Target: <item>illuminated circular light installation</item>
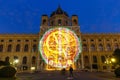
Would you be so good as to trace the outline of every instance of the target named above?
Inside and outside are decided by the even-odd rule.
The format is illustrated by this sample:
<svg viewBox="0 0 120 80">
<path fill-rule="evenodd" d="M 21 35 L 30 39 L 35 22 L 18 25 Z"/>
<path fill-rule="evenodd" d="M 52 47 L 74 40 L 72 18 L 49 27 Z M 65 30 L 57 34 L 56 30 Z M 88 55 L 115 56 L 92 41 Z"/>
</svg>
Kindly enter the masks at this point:
<svg viewBox="0 0 120 80">
<path fill-rule="evenodd" d="M 75 34 L 74 32 L 67 28 L 59 27 L 58 28 L 54 28 L 47 31 L 42 38 L 39 43 L 40 48 L 39 46 L 39 48 L 41 52 L 40 52 L 42 57 L 48 65 L 52 66 L 53 67 L 64 68 L 68 67 L 73 64 L 74 64 L 74 63 L 77 59 L 78 56 L 81 51 L 81 47 L 80 42 L 78 38 Z"/>
</svg>

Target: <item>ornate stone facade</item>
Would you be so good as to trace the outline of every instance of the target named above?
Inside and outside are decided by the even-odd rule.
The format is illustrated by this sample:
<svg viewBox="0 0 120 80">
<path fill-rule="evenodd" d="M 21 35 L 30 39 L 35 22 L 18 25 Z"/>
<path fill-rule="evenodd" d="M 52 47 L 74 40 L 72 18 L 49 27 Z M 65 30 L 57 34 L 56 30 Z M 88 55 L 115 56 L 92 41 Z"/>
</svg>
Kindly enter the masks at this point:
<svg viewBox="0 0 120 80">
<path fill-rule="evenodd" d="M 111 71 L 112 69 L 113 71 L 114 67 L 111 63 L 111 62 L 107 64 L 107 63 L 104 62 L 111 57 L 115 49 L 119 48 L 120 46 L 120 38 L 119 40 L 120 34 L 83 34 L 81 35 L 82 41 L 82 46 L 83 50 L 82 55 L 83 53 L 84 67 L 86 68 L 90 68 L 91 70 L 91 67 L 97 67 L 99 71 L 100 70 L 101 72 L 101 70 L 103 71 L 108 69 L 109 67 Z"/>
<path fill-rule="evenodd" d="M 37 62 L 36 62 L 38 55 L 38 48 L 37 48 L 38 46 L 39 38 L 38 34 L 0 34 L 0 60 L 6 61 L 4 60 L 9 60 L 11 64 L 14 64 L 15 59 L 19 59 L 19 63 L 16 65 L 20 67 L 21 70 L 23 68 L 26 69 L 30 68 L 31 65 L 37 66 L 36 65 Z"/>
<path fill-rule="evenodd" d="M 84 34 L 80 32 L 80 27 L 78 23 L 78 19 L 77 15 L 72 15 L 71 19 L 65 11 L 64 11 L 59 7 L 58 6 L 57 10 L 52 13 L 49 18 L 47 15 L 42 15 L 41 21 L 40 32 L 37 34 L 0 34 L 0 60 L 9 60 L 11 64 L 14 64 L 14 60 L 17 59 L 19 59 L 19 63 L 16 64 L 18 65 L 14 65 L 19 69 L 17 70 L 30 70 L 31 67 L 34 66 L 38 69 L 44 69 L 45 64 L 40 56 L 38 49 L 39 41 L 42 37 L 46 31 L 47 31 L 51 28 L 57 27 L 61 27 L 60 26 L 68 28 L 72 30 L 77 34 L 78 38 L 80 38 L 82 42 L 82 52 L 76 64 L 77 69 L 85 68 L 91 70 L 96 70 L 103 71 L 109 69 L 107 68 L 114 69 L 114 68 L 111 63 L 109 65 L 105 63 L 106 59 L 110 57 L 115 49 L 120 47 L 120 34 Z"/>
</svg>

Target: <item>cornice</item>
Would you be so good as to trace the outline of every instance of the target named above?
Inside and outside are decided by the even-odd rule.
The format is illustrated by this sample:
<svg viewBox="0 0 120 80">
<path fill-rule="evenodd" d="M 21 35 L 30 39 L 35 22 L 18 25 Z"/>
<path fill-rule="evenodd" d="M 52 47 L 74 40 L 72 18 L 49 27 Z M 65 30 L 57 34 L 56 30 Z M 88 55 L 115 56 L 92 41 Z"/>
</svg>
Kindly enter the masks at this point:
<svg viewBox="0 0 120 80">
<path fill-rule="evenodd" d="M 14 34 L 10 34 L 6 33 L 7 34 L 0 34 L 0 37 L 38 37 L 40 35 L 38 34 L 23 34 L 25 33 L 21 34 L 15 33 Z"/>
<path fill-rule="evenodd" d="M 82 33 L 82 35 L 120 35 L 120 33 Z"/>
</svg>

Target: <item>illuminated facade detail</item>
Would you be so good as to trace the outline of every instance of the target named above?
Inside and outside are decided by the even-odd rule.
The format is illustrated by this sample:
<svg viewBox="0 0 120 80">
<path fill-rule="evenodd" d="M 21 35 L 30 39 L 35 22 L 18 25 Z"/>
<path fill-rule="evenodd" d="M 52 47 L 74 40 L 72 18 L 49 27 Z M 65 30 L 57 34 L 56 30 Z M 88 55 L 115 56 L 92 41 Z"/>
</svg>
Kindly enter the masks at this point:
<svg viewBox="0 0 120 80">
<path fill-rule="evenodd" d="M 79 55 L 80 51 L 81 52 L 80 48 L 80 44 L 78 39 L 76 35 L 75 34 L 74 32 L 69 29 L 62 27 L 57 27 L 59 28 L 54 28 L 47 31 L 43 37 L 40 42 L 40 46 L 41 46 L 40 48 L 41 54 L 43 58 L 47 64 L 53 67 L 61 68 L 65 68 L 71 66 L 69 65 L 73 65 Z"/>
<path fill-rule="evenodd" d="M 20 70 L 24 71 L 25 70 L 29 70 L 33 68 L 35 69 L 42 70 L 47 70 L 48 68 L 51 69 L 52 67 L 45 64 L 47 63 L 49 63 L 51 65 L 55 63 L 55 61 L 50 60 L 52 59 L 59 60 L 59 62 L 65 62 L 60 60 L 64 60 L 66 56 L 66 54 L 62 54 L 62 52 L 66 52 L 67 48 L 69 50 L 68 45 L 69 45 L 71 45 L 69 48 L 74 47 L 70 44 L 76 45 L 76 49 L 72 51 L 76 53 L 71 55 L 75 55 L 70 59 L 75 59 L 72 61 L 68 60 L 68 64 L 69 62 L 70 64 L 74 61 L 74 65 L 76 70 L 78 69 L 79 70 L 84 68 L 89 70 L 104 71 L 108 70 L 107 67 L 109 65 L 104 62 L 113 54 L 113 52 L 116 48 L 120 48 L 120 33 L 114 34 L 109 33 L 95 34 L 89 34 L 83 33 L 80 31 L 80 27 L 78 23 L 78 17 L 77 15 L 73 15 L 70 17 L 69 18 L 68 14 L 59 7 L 57 7 L 59 8 L 50 15 L 51 16 L 43 15 L 42 14 L 41 21 L 40 30 L 38 34 L 0 34 L 0 60 L 4 60 L 9 61 L 11 64 L 15 62 L 16 56 L 19 61 L 17 64 L 18 69 L 17 67 L 18 72 Z M 55 55 L 58 55 L 60 51 L 60 53 L 62 56 L 63 57 L 55 56 L 55 58 L 54 58 L 54 54 L 52 57 L 48 56 L 45 55 L 49 53 L 48 52 L 49 50 L 52 55 L 52 52 L 56 53 Z M 42 54 L 46 54 L 42 57 L 49 57 L 49 61 L 48 58 L 46 58 L 42 59 L 40 56 L 41 52 Z M 114 67 L 111 63 L 109 68 L 114 71 Z M 61 68 L 64 66 L 59 66 L 57 60 L 56 63 L 58 65 L 53 65 Z M 60 32 L 61 36 L 60 34 L 61 39 L 59 39 L 58 35 Z M 69 40 L 74 40 L 73 43 L 70 43 Z M 81 42 L 82 44 L 82 53 L 81 50 Z M 39 46 L 40 51 L 38 51 L 38 44 Z M 40 41 L 42 42 L 41 45 L 39 45 Z M 66 38 L 66 35 L 70 37 Z M 53 43 L 58 45 L 52 45 Z M 41 46 L 45 45 L 45 48 Z M 70 54 L 72 50 L 72 48 L 69 53 Z M 68 44 L 67 46 L 65 43 L 69 43 Z M 79 45 L 80 49 L 77 48 Z M 78 56 L 78 59 L 75 57 Z M 56 70 L 56 68 L 52 69 L 55 70 Z M 60 27 L 60 31 L 59 33 L 59 29 Z M 79 40 L 77 40 L 77 36 Z M 58 58 L 56 58 L 56 57 L 60 57 Z M 76 60 L 76 62 L 75 62 L 74 60 Z M 68 35 L 67 33 L 68 30 Z M 56 48 L 59 47 L 61 48 Z M 79 56 L 77 55 L 80 54 Z M 62 38 L 62 42 L 61 40 Z M 50 40 L 50 44 L 49 42 Z"/>
</svg>

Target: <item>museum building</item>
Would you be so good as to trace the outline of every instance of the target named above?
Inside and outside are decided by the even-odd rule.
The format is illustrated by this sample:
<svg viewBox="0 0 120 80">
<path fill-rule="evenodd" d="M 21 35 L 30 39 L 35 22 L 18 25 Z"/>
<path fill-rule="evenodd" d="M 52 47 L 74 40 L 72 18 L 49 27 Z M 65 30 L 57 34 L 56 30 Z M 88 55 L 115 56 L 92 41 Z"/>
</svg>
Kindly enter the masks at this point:
<svg viewBox="0 0 120 80">
<path fill-rule="evenodd" d="M 100 71 L 113 70 L 114 68 L 111 61 L 109 60 L 113 54 L 114 50 L 120 47 L 120 34 L 114 33 L 116 34 L 108 33 L 102 33 L 104 34 L 98 33 L 93 33 L 89 34 L 81 32 L 79 23 L 78 22 L 78 16 L 73 14 L 70 18 L 69 15 L 63 10 L 62 10 L 60 6 L 56 9 L 56 10 L 52 12 L 50 16 L 46 15 L 42 15 L 41 17 L 41 21 L 40 30 L 37 34 L 0 34 L 0 60 L 7 61 L 9 61 L 11 65 L 15 66 L 18 70 L 23 71 L 29 70 L 33 68 L 37 70 L 58 70 L 64 68 L 68 68 L 69 66 L 73 66 L 75 70 L 84 69 L 90 70 L 93 71 Z"/>
</svg>

